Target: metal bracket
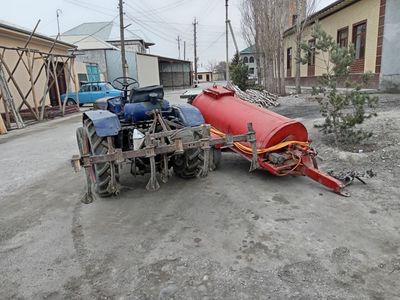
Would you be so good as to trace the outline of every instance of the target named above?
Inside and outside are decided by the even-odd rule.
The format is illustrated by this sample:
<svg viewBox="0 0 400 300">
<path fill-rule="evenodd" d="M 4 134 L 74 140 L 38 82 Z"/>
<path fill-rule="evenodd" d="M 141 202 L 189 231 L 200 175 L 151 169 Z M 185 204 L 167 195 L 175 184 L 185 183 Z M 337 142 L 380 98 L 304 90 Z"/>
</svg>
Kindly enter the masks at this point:
<svg viewBox="0 0 400 300">
<path fill-rule="evenodd" d="M 155 145 L 152 143 L 151 138 L 149 132 L 147 132 L 145 136 L 146 152 L 146 157 L 148 157 L 150 161 L 150 169 L 151 173 L 150 175 L 150 179 L 146 187 L 147 190 L 152 191 L 159 190 L 160 186 L 157 180 L 156 173 L 155 153 L 154 149 Z"/>
<path fill-rule="evenodd" d="M 252 156 L 251 165 L 249 171 L 250 172 L 255 170 L 259 168 L 258 158 L 257 149 L 255 132 L 253 128 L 252 123 L 248 123 L 247 126 L 248 127 L 247 140 L 251 145 L 252 149 Z"/>
<path fill-rule="evenodd" d="M 201 177 L 204 177 L 208 175 L 209 168 L 210 152 L 210 125 L 203 125 L 202 128 L 202 139 L 200 139 L 200 144 L 201 148 L 203 151 L 203 157 L 204 161 L 203 162 L 203 166 L 201 174 L 200 173 Z"/>
</svg>

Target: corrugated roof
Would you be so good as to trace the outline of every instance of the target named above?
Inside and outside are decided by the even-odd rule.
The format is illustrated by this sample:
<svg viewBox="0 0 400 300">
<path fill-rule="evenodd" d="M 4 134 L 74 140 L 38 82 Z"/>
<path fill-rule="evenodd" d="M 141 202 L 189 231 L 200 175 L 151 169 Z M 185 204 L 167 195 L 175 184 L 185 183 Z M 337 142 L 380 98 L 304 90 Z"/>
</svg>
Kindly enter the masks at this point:
<svg viewBox="0 0 400 300">
<path fill-rule="evenodd" d="M 78 50 L 93 50 L 97 49 L 112 50 L 119 50 L 119 49 L 111 44 L 104 41 L 94 36 L 86 35 L 61 35 L 60 38 L 62 41 L 76 45 L 78 48 Z"/>
<path fill-rule="evenodd" d="M 212 71 L 210 71 L 207 69 L 203 67 L 198 67 L 197 73 L 212 73 Z"/>
<path fill-rule="evenodd" d="M 120 41 L 120 30 L 119 26 L 112 21 L 109 22 L 91 22 L 83 23 L 67 31 L 62 34 L 64 36 L 75 35 L 90 35 L 95 37 L 104 41 Z M 146 41 L 141 37 L 134 33 L 133 31 L 126 28 L 124 33 L 126 33 L 124 37 L 126 41 L 142 41 L 146 46 L 150 46 L 155 44 L 149 41 Z"/>
<path fill-rule="evenodd" d="M 4 20 L 0 20 L 0 28 L 4 28 L 5 29 L 15 31 L 24 34 L 28 36 L 32 34 L 32 30 L 6 21 Z M 36 32 L 35 31 L 34 37 L 48 41 L 52 43 L 54 43 L 55 39 L 49 36 Z M 72 44 L 59 40 L 55 43 L 65 46 L 69 48 L 74 48 L 76 47 Z"/>
</svg>

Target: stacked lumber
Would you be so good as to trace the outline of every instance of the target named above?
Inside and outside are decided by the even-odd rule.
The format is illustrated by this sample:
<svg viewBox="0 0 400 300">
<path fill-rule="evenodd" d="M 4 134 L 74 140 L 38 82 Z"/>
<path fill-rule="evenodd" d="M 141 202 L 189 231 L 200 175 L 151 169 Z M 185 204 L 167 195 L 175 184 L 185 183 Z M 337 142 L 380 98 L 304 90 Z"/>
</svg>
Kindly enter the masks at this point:
<svg viewBox="0 0 400 300">
<path fill-rule="evenodd" d="M 257 105 L 264 108 L 267 108 L 271 106 L 278 106 L 280 105 L 278 101 L 278 96 L 269 92 L 266 90 L 262 90 L 248 89 L 245 91 L 242 90 L 237 86 L 231 83 L 228 83 L 227 88 L 235 92 L 236 96 L 243 100 Z"/>
</svg>

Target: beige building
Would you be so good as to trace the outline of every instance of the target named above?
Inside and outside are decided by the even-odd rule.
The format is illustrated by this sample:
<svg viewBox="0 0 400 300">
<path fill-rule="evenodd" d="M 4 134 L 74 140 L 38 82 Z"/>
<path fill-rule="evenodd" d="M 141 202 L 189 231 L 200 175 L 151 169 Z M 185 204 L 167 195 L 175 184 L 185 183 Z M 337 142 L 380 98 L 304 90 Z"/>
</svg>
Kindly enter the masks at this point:
<svg viewBox="0 0 400 300">
<path fill-rule="evenodd" d="M 18 87 L 10 79 L 8 85 L 16 106 L 23 111 L 28 110 L 26 105 L 22 105 L 22 99 L 21 95 L 27 95 L 25 99 L 29 105 L 33 108 L 37 105 L 43 95 L 48 83 L 46 79 L 46 68 L 42 67 L 45 61 L 40 56 L 48 53 L 53 46 L 52 54 L 67 57 L 69 52 L 74 46 L 68 43 L 56 41 L 52 38 L 39 34 L 34 34 L 27 47 L 26 44 L 32 31 L 4 22 L 0 22 L 0 53 L 4 61 L 3 68 L 6 78 L 9 78 L 6 67 L 11 71 L 15 69 L 13 76 Z M 66 91 L 67 83 L 67 76 L 63 70 L 67 67 L 61 61 L 54 65 L 59 74 L 57 80 L 60 94 Z M 56 86 L 54 83 L 49 93 L 45 97 L 45 105 L 58 105 L 56 90 Z M 25 52 L 17 68 L 15 70 L 21 51 L 16 51 L 16 48 L 28 48 L 36 53 L 30 52 L 29 57 Z M 1 99 L 0 108 L 0 112 L 4 114 L 5 108 L 4 103 Z M 32 79 L 27 70 L 27 66 L 32 66 Z M 35 82 L 32 90 L 32 82 Z"/>
<path fill-rule="evenodd" d="M 400 86 L 400 61 L 391 48 L 395 45 L 399 45 L 400 37 L 399 27 L 400 1 L 396 0 L 339 0 L 311 16 L 303 34 L 303 40 L 307 42 L 312 46 L 315 42 L 311 35 L 313 25 L 318 21 L 323 29 L 336 40 L 339 45 L 346 46 L 352 43 L 355 49 L 355 59 L 350 71 L 353 80 L 360 80 L 361 74 L 372 71 L 373 77 L 369 87 L 376 88 L 380 87 L 385 90 L 388 86 L 387 80 L 396 81 L 396 75 Z M 314 53 L 307 64 L 301 66 L 301 85 L 310 86 L 316 84 L 318 76 L 326 73 L 324 63 L 325 58 L 323 53 L 316 54 Z M 286 80 L 287 85 L 294 85 L 295 67 L 295 28 L 291 27 L 285 33 L 285 58 Z"/>
<path fill-rule="evenodd" d="M 197 81 L 200 82 L 209 82 L 213 81 L 213 72 L 206 69 L 207 68 L 199 67 L 197 73 Z"/>
</svg>

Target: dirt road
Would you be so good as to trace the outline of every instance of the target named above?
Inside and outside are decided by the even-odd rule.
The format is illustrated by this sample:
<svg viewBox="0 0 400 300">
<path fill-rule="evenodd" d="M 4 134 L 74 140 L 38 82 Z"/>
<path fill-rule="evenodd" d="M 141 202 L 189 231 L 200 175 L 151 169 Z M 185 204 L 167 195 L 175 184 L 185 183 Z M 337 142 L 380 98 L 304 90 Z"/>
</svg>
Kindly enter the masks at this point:
<svg viewBox="0 0 400 300">
<path fill-rule="evenodd" d="M 262 171 L 248 172 L 249 164 L 236 155 L 224 154 L 221 169 L 202 179 L 184 180 L 174 177 L 157 192 L 151 193 L 144 190 L 148 177 L 131 178 L 128 174 L 122 177 L 124 187 L 119 198 L 101 199 L 90 205 L 81 204 L 80 199 L 84 192 L 83 173 L 73 173 L 68 160 L 77 151 L 73 132 L 79 125 L 80 116 L 41 124 L 30 128 L 24 133 L 0 138 L 1 167 L 0 180 L 0 299 L 290 299 L 400 299 L 400 189 L 398 183 L 400 164 L 398 151 L 400 143 L 400 121 L 398 105 L 382 110 L 380 116 L 369 124 L 379 140 L 375 150 L 357 153 L 336 150 L 324 144 L 322 136 L 313 128 L 316 114 L 301 114 L 287 101 L 278 109 L 300 119 L 306 124 L 323 158 L 322 167 L 339 169 L 343 167 L 364 168 L 375 167 L 378 176 L 368 180 L 368 185 L 355 184 L 350 189 L 351 198 L 339 197 L 306 178 L 276 178 Z M 298 105 L 311 105 L 300 99 Z"/>
</svg>

